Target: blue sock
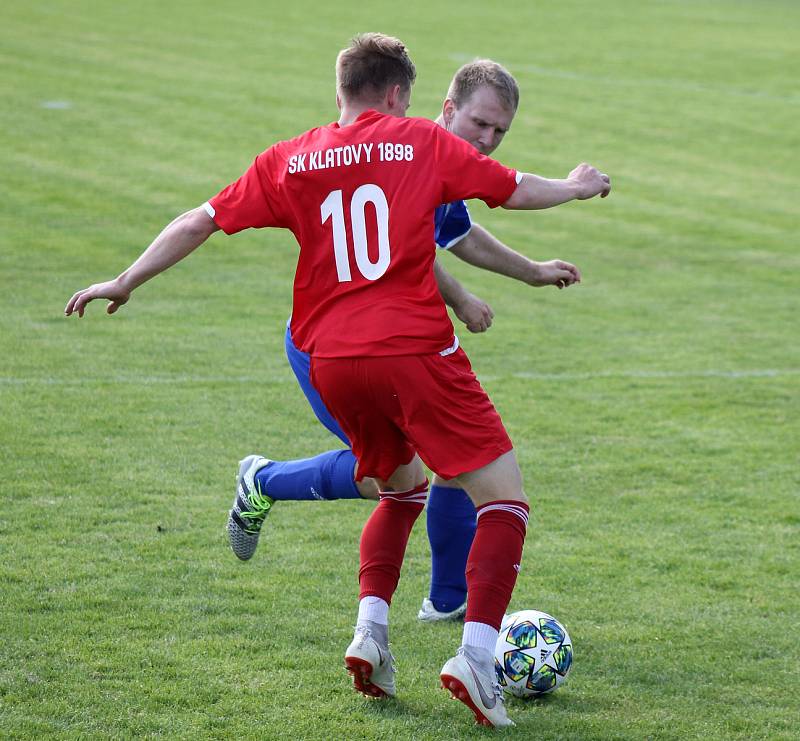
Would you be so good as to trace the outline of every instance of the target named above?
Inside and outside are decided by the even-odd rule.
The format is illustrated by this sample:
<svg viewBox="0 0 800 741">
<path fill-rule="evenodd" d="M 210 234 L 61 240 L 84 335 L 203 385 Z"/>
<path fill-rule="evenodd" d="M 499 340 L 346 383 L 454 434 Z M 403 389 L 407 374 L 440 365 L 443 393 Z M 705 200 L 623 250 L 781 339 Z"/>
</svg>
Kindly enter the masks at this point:
<svg viewBox="0 0 800 741">
<path fill-rule="evenodd" d="M 361 498 L 353 477 L 356 459 L 352 452 L 348 449 L 330 451 L 311 458 L 288 461 L 274 461 L 258 471 L 254 479 L 260 486 L 263 493 L 275 500 L 328 500 Z"/>
<path fill-rule="evenodd" d="M 433 485 L 430 489 L 427 506 L 427 530 L 431 547 L 432 563 L 430 598 L 436 610 L 449 613 L 465 602 L 467 593 L 465 572 L 467 560 L 476 529 L 476 509 L 464 489 Z"/>
</svg>

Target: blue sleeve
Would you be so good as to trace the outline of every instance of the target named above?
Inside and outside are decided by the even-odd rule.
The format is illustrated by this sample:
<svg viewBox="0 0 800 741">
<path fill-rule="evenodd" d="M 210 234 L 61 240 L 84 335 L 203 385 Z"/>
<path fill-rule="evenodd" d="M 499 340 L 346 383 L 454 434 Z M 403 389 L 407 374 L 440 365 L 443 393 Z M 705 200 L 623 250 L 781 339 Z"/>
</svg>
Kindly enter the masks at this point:
<svg viewBox="0 0 800 741">
<path fill-rule="evenodd" d="M 435 241 L 440 248 L 448 249 L 462 239 L 471 230 L 472 222 L 465 202 L 461 200 L 441 205 L 435 211 Z"/>
</svg>

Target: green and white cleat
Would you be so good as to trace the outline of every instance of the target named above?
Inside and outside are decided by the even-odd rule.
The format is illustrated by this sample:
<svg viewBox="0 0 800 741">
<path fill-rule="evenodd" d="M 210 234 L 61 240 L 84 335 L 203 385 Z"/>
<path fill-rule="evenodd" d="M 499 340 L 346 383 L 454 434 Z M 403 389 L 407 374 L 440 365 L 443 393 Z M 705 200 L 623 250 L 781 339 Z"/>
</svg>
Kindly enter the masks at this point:
<svg viewBox="0 0 800 741">
<path fill-rule="evenodd" d="M 274 500 L 261 491 L 254 479 L 256 472 L 273 461 L 257 455 L 250 455 L 240 462 L 237 477 L 236 495 L 228 517 L 227 528 L 231 549 L 240 560 L 249 560 L 256 550 L 262 525 L 273 504 Z"/>
</svg>

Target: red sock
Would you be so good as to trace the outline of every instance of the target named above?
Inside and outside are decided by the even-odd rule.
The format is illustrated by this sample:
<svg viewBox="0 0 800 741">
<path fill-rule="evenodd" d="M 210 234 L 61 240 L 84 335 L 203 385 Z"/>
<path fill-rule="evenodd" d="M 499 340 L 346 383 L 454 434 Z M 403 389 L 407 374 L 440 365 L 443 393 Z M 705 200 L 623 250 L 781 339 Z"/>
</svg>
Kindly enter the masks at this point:
<svg viewBox="0 0 800 741">
<path fill-rule="evenodd" d="M 377 596 L 390 603 L 397 586 L 407 543 L 413 526 L 424 506 L 427 495 L 428 481 L 423 484 L 407 492 L 381 492 L 380 501 L 365 525 L 360 542 L 359 599 L 368 596 Z"/>
<path fill-rule="evenodd" d="M 529 509 L 528 505 L 519 501 L 499 500 L 477 507 L 477 529 L 467 562 L 466 575 L 468 588 L 466 622 L 474 621 L 487 624 L 499 629 L 513 591 L 520 565 L 527 524 Z"/>
</svg>

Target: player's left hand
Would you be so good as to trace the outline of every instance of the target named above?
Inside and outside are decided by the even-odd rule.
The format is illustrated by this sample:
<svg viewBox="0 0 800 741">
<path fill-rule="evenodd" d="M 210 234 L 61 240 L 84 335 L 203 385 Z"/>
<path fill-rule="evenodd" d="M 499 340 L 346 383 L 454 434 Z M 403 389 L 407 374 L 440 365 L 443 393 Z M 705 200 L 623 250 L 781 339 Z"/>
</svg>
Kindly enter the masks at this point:
<svg viewBox="0 0 800 741">
<path fill-rule="evenodd" d="M 536 263 L 537 267 L 537 271 L 531 285 L 538 286 L 554 285 L 561 289 L 572 285 L 581 281 L 581 277 L 580 272 L 576 266 L 570 263 L 559 260 L 550 260 L 552 261 Z"/>
<path fill-rule="evenodd" d="M 459 305 L 453 307 L 454 312 L 459 320 L 465 324 L 468 330 L 473 333 L 478 333 L 486 331 L 492 324 L 494 313 L 490 306 L 485 301 L 468 292 Z"/>
</svg>

